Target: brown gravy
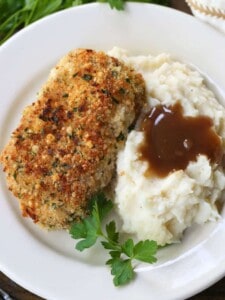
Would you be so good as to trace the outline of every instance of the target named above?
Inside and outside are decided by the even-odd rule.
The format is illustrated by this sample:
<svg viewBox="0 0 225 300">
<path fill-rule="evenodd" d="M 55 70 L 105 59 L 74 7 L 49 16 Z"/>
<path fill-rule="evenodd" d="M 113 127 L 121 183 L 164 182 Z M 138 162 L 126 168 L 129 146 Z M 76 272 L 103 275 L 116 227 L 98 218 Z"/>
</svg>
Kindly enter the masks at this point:
<svg viewBox="0 0 225 300">
<path fill-rule="evenodd" d="M 190 161 L 195 161 L 199 154 L 205 154 L 211 162 L 221 163 L 223 154 L 221 141 L 219 137 L 212 128 L 213 122 L 209 117 L 203 116 L 193 117 L 183 116 L 182 106 L 178 103 L 173 106 L 168 107 L 160 105 L 153 108 L 145 114 L 141 123 L 141 128 L 144 132 L 144 142 L 139 146 L 140 159 L 149 163 L 149 168 L 146 175 L 149 174 L 153 174 L 159 177 L 164 177 L 172 171 L 177 170 L 184 170 Z"/>
</svg>

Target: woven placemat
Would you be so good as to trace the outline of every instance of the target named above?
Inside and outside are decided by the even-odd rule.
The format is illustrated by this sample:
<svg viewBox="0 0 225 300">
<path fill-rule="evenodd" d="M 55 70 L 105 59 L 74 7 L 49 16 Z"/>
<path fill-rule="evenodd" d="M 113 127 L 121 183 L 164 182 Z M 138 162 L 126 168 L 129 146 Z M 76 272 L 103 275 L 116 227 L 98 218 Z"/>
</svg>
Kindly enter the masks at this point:
<svg viewBox="0 0 225 300">
<path fill-rule="evenodd" d="M 225 33 L 225 1 L 223 0 L 194 0 L 185 0 L 191 9 L 193 14 L 200 19 L 212 25 L 221 31 Z"/>
</svg>

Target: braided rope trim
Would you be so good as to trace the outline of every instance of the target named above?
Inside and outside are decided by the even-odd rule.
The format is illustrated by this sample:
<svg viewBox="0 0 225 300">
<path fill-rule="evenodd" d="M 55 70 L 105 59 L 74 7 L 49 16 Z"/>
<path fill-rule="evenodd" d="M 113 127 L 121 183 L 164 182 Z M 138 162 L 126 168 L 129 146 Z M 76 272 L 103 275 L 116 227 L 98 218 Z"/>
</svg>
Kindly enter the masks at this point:
<svg viewBox="0 0 225 300">
<path fill-rule="evenodd" d="M 218 18 L 223 19 L 225 20 L 225 11 L 217 8 L 214 8 L 202 5 L 203 4 L 198 4 L 193 0 L 185 0 L 188 5 L 193 9 L 199 12 L 208 16 L 214 17 Z"/>
</svg>

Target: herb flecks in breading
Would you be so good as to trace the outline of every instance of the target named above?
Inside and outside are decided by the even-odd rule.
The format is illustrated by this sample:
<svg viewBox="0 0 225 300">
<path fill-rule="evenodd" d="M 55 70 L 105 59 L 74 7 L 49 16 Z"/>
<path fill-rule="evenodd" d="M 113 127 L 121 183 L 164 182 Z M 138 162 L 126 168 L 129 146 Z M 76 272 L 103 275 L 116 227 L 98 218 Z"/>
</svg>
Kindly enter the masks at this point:
<svg viewBox="0 0 225 300">
<path fill-rule="evenodd" d="M 1 154 L 0 159 L 7 174 L 7 179 L 9 188 L 19 200 L 23 216 L 30 216 L 35 222 L 48 228 L 67 228 L 74 219 L 85 217 L 87 213 L 86 207 L 91 196 L 99 190 L 108 185 L 114 173 L 117 153 L 119 149 L 123 144 L 128 132 L 128 127 L 133 123 L 145 100 L 145 88 L 142 76 L 116 59 L 101 52 L 80 49 L 72 51 L 61 60 L 52 71 L 48 80 L 38 95 L 37 101 L 25 109 L 22 119 L 18 127 L 14 132 L 10 141 Z M 126 82 L 126 78 L 130 78 L 130 82 Z M 117 70 L 116 76 L 112 71 Z"/>
</svg>

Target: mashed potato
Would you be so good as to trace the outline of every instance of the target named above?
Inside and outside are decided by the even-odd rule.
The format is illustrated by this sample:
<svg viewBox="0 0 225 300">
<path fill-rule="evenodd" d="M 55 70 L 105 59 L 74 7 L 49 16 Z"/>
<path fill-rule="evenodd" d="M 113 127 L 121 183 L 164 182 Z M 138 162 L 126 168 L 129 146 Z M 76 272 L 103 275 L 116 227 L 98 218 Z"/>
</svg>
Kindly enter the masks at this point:
<svg viewBox="0 0 225 300">
<path fill-rule="evenodd" d="M 225 188 L 225 177 L 222 167 L 210 162 L 206 156 L 200 154 L 196 161 L 190 162 L 186 169 L 175 171 L 162 179 L 155 176 L 144 176 L 148 167 L 148 163 L 140 159 L 140 154 L 138 150 L 139 145 L 143 142 L 144 134 L 140 131 L 132 130 L 129 135 L 124 150 L 119 153 L 117 165 L 117 171 L 118 175 L 115 200 L 123 223 L 122 231 L 136 235 L 137 239 L 152 239 L 162 245 L 179 241 L 185 229 L 195 223 L 200 224 L 219 219 L 217 204 L 223 201 L 223 192 Z M 213 119 L 215 132 L 221 137 L 223 150 L 225 146 L 225 110 L 217 101 L 213 93 L 207 88 L 201 75 L 184 64 L 174 61 L 166 54 L 161 54 L 157 56 L 147 56 L 129 57 L 124 50 L 114 48 L 109 54 L 118 58 L 131 65 L 142 74 L 146 82 L 149 103 L 151 107 L 160 104 L 168 106 L 173 105 L 179 101 L 182 105 L 184 116 L 194 116 L 204 115 Z"/>
</svg>

